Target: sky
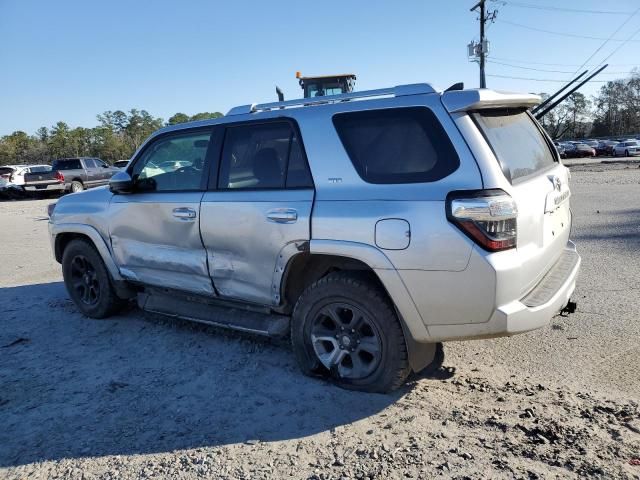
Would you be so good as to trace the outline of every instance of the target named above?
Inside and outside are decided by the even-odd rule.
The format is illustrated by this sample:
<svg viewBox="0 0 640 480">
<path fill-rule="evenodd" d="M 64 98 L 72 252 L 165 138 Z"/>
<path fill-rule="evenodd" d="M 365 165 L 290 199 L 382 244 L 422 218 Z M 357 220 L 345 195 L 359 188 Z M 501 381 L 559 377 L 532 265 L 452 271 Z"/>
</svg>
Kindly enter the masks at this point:
<svg viewBox="0 0 640 480">
<path fill-rule="evenodd" d="M 305 74 L 357 73 L 356 89 L 361 90 L 427 81 L 442 89 L 462 80 L 466 87 L 478 87 L 478 65 L 467 59 L 467 44 L 479 36 L 477 15 L 469 11 L 476 0 L 344 0 L 340 2 L 305 2 L 301 0 L 184 0 L 180 1 L 152 0 L 0 0 L 0 136 L 20 129 L 32 135 L 37 128 L 63 120 L 71 126 L 93 127 L 97 124 L 96 115 L 107 110 L 144 109 L 165 120 L 177 112 L 227 111 L 236 105 L 276 100 L 275 86 L 279 84 L 288 99 L 303 96 L 294 76 L 297 70 Z M 535 79 L 567 80 L 596 51 L 589 64 L 597 65 L 622 43 L 563 36 L 531 29 L 605 38 L 617 31 L 615 38 L 626 39 L 640 28 L 640 13 L 629 15 L 640 8 L 639 0 L 488 0 L 488 8 L 499 12 L 486 33 L 491 45 L 486 74 Z M 621 73 L 601 75 L 598 81 L 622 77 L 640 63 L 640 32 L 609 59 L 608 71 Z M 532 92 L 554 92 L 562 83 L 487 76 L 488 88 Z M 593 84 L 580 91 L 593 95 L 602 84 Z M 585 13 L 587 9 L 626 14 Z"/>
</svg>

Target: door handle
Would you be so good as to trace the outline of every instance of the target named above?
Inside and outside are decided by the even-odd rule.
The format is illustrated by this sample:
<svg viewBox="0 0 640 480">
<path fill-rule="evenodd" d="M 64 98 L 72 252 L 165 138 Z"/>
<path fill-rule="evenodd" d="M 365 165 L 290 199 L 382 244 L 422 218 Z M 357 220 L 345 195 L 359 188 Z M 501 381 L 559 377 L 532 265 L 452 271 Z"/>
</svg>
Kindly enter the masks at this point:
<svg viewBox="0 0 640 480">
<path fill-rule="evenodd" d="M 297 221 L 297 211 L 294 209 L 276 209 L 267 211 L 267 220 L 278 223 L 293 223 Z"/>
<path fill-rule="evenodd" d="M 185 207 L 181 207 L 179 208 L 175 208 L 172 213 L 174 217 L 183 220 L 195 219 L 197 215 L 195 210 L 191 208 Z"/>
</svg>

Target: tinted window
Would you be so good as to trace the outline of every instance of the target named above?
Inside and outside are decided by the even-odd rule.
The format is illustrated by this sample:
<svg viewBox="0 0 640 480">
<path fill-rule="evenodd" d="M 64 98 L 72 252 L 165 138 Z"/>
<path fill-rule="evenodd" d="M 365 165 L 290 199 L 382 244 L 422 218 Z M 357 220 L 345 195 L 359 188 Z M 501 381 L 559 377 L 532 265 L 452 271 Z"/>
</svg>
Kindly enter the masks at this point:
<svg viewBox="0 0 640 480">
<path fill-rule="evenodd" d="M 294 132 L 289 123 L 250 124 L 231 127 L 226 129 L 218 186 L 222 189 L 232 189 L 245 188 L 254 189 L 275 188 L 312 186 L 311 179 L 303 152 Z M 285 174 L 289 165 L 289 175 Z"/>
<path fill-rule="evenodd" d="M 33 167 L 29 167 L 29 172 L 32 173 L 42 173 L 51 171 L 51 169 L 50 167 L 42 166 L 35 166 Z"/>
<path fill-rule="evenodd" d="M 52 170 L 65 170 L 82 169 L 81 163 L 79 159 L 65 159 L 63 160 L 54 160 L 52 164 Z"/>
<path fill-rule="evenodd" d="M 180 191 L 201 190 L 206 153 L 211 132 L 192 132 L 184 134 L 177 134 L 160 138 L 155 141 L 147 148 L 133 166 L 132 177 L 136 183 L 137 189 L 144 191 Z"/>
<path fill-rule="evenodd" d="M 485 135 L 502 167 L 503 172 L 512 180 L 527 176 L 545 169 L 555 164 L 555 158 L 544 137 L 527 112 L 521 109 L 513 110 L 501 109 L 503 110 L 485 110 L 475 113 L 474 117 L 478 125 Z M 579 144 L 571 148 L 584 148 L 585 144 Z"/>
<path fill-rule="evenodd" d="M 378 184 L 431 182 L 444 178 L 459 167 L 459 159 L 446 133 L 432 111 L 424 107 L 366 111 L 338 114 L 333 117 L 333 121 L 340 138 L 354 166 L 361 178 L 367 182 Z"/>
</svg>

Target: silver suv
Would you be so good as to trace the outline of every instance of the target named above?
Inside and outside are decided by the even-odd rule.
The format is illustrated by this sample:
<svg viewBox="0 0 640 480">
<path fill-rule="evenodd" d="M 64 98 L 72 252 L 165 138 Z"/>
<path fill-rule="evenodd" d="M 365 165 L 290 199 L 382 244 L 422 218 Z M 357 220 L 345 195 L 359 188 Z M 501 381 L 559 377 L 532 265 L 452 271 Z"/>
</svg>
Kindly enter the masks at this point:
<svg viewBox="0 0 640 480">
<path fill-rule="evenodd" d="M 441 355 L 441 341 L 506 336 L 542 327 L 558 312 L 575 310 L 571 297 L 581 261 L 570 238 L 569 174 L 548 136 L 527 110 L 540 100 L 536 96 L 499 93 L 489 90 L 451 90 L 438 93 L 427 83 L 317 98 L 235 107 L 223 118 L 171 126 L 154 133 L 136 153 L 125 170 L 113 176 L 109 186 L 62 198 L 54 208 L 49 225 L 53 249 L 71 298 L 85 315 L 99 319 L 113 314 L 132 297 L 144 310 L 267 335 L 290 335 L 294 353 L 304 373 L 327 376 L 343 387 L 385 393 L 401 385 L 409 373 L 435 365 Z"/>
</svg>

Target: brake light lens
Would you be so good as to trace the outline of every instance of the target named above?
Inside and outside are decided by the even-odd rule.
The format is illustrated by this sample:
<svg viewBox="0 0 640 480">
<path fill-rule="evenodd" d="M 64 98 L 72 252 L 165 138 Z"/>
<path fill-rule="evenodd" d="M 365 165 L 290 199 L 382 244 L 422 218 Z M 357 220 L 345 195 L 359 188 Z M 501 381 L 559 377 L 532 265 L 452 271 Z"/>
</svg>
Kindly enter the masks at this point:
<svg viewBox="0 0 640 480">
<path fill-rule="evenodd" d="M 62 183 L 65 181 L 64 176 L 60 171 L 57 171 L 55 175 L 56 180 L 61 183 Z"/>
<path fill-rule="evenodd" d="M 512 197 L 502 190 L 482 190 L 478 191 L 467 191 L 451 192 L 447 198 L 447 218 L 477 244 L 488 251 L 494 252 L 515 248 L 517 244 L 517 206 Z"/>
</svg>

